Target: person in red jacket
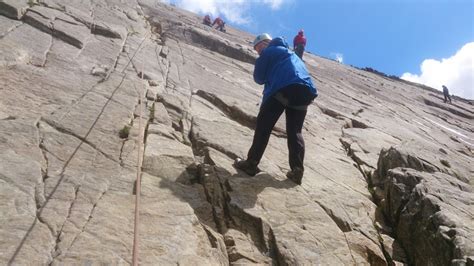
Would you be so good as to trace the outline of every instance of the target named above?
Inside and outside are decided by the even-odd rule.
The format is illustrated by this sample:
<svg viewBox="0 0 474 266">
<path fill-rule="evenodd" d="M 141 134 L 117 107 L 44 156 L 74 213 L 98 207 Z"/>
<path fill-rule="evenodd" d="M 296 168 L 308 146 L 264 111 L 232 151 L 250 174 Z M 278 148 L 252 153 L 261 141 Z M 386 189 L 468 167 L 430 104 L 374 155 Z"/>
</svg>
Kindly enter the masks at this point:
<svg viewBox="0 0 474 266">
<path fill-rule="evenodd" d="M 205 15 L 204 19 L 203 20 L 203 24 L 208 25 L 206 26 L 211 26 L 211 20 L 210 15 Z"/>
<path fill-rule="evenodd" d="M 212 24 L 212 26 L 213 26 L 217 24 L 217 25 L 216 29 L 221 30 L 219 31 L 225 32 L 225 22 L 219 17 L 217 17 Z"/>
<path fill-rule="evenodd" d="M 306 39 L 304 35 L 304 31 L 301 29 L 295 37 L 293 41 L 294 50 L 297 55 L 302 59 L 305 48 L 306 43 Z"/>
</svg>

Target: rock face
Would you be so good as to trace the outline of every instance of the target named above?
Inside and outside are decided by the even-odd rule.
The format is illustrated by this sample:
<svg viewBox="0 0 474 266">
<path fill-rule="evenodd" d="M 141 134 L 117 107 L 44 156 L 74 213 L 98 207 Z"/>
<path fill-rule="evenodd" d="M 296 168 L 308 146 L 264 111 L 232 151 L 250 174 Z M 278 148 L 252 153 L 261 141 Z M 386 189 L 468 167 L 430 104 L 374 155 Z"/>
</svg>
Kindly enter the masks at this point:
<svg viewBox="0 0 474 266">
<path fill-rule="evenodd" d="M 381 177 L 378 188 L 383 188 L 381 206 L 389 222 L 395 230 L 395 236 L 407 251 L 411 263 L 418 265 L 463 265 L 472 263 L 474 251 L 474 225 L 473 221 L 474 213 L 474 194 L 472 188 L 469 184 L 442 172 L 423 158 L 392 147 L 391 149 L 382 151 L 378 164 L 380 170 L 375 174 Z"/>
<path fill-rule="evenodd" d="M 284 177 L 288 167 L 284 116 L 277 124 L 260 167 L 263 171 L 252 178 L 232 168 L 233 159 L 246 154 L 252 140 L 262 89 L 252 81 L 253 63 L 257 55 L 251 49 L 252 35 L 229 27 L 222 33 L 201 24 L 201 18 L 191 13 L 150 0 L 68 1 L 64 0 L 18 1 L 2 0 L 0 4 L 0 212 L 0 264 L 131 264 L 132 256 L 137 165 L 142 168 L 139 238 L 139 261 L 145 265 L 241 265 L 245 264 L 276 265 L 474 265 L 473 227 L 474 135 L 472 103 L 459 100 L 450 105 L 443 104 L 440 94 L 426 88 L 350 67 L 310 54 L 305 55 L 305 61 L 321 94 L 310 108 L 303 128 L 306 145 L 305 176 L 299 187 Z"/>
</svg>

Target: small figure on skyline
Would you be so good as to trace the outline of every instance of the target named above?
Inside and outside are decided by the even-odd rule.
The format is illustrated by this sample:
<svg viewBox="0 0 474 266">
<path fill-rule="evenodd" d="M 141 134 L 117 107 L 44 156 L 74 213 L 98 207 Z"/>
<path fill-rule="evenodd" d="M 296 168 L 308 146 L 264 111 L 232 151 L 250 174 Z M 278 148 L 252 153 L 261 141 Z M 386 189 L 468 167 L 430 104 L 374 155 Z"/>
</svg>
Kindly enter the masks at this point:
<svg viewBox="0 0 474 266">
<path fill-rule="evenodd" d="M 302 59 L 303 59 L 303 54 L 305 50 L 306 42 L 306 37 L 304 36 L 304 32 L 302 28 L 294 38 L 293 43 L 293 48 L 296 54 Z"/>
<path fill-rule="evenodd" d="M 211 21 L 210 15 L 205 15 L 204 19 L 203 20 L 203 24 L 204 24 L 211 27 L 212 26 Z"/>
<path fill-rule="evenodd" d="M 212 24 L 212 26 L 217 25 L 216 29 L 222 31 L 220 32 L 224 32 L 226 31 L 225 28 L 225 22 L 219 17 L 217 17 Z"/>
<path fill-rule="evenodd" d="M 444 85 L 442 85 L 444 98 L 444 102 L 445 104 L 448 100 L 449 98 L 449 103 L 453 102 L 451 101 L 451 97 L 450 97 L 448 88 Z"/>
</svg>

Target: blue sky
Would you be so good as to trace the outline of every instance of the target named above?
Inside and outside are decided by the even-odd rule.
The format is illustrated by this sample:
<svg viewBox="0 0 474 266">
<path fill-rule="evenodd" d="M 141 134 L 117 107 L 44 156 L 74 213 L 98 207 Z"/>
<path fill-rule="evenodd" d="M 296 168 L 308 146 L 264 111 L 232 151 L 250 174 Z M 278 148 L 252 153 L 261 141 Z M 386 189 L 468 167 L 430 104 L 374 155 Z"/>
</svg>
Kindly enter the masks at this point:
<svg viewBox="0 0 474 266">
<path fill-rule="evenodd" d="M 267 32 L 274 36 L 285 36 L 290 42 L 300 28 L 304 29 L 308 42 L 306 49 L 318 55 L 331 58 L 338 56 L 346 64 L 362 67 L 372 67 L 387 74 L 401 76 L 406 79 L 426 84 L 439 89 L 443 83 L 454 93 L 474 100 L 474 0 L 299 0 L 233 0 L 229 1 L 219 0 L 170 0 L 178 6 L 202 14 L 209 13 L 215 16 L 220 15 L 231 25 L 255 34 Z"/>
</svg>

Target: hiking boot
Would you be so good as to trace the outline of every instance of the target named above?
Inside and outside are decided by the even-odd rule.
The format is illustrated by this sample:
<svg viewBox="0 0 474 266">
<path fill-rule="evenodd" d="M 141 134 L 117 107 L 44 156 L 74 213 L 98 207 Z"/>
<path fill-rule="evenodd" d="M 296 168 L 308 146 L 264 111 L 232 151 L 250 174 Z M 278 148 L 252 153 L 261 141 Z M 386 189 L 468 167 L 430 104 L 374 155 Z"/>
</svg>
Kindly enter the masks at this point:
<svg viewBox="0 0 474 266">
<path fill-rule="evenodd" d="M 259 171 L 257 164 L 251 161 L 240 159 L 242 158 L 237 158 L 234 163 L 234 167 L 238 169 L 243 171 L 250 176 L 255 176 Z"/>
<path fill-rule="evenodd" d="M 288 172 L 287 173 L 286 175 L 288 179 L 289 179 L 295 183 L 299 185 L 301 185 L 301 183 L 304 171 L 302 168 L 296 167 L 296 168 Z"/>
</svg>

